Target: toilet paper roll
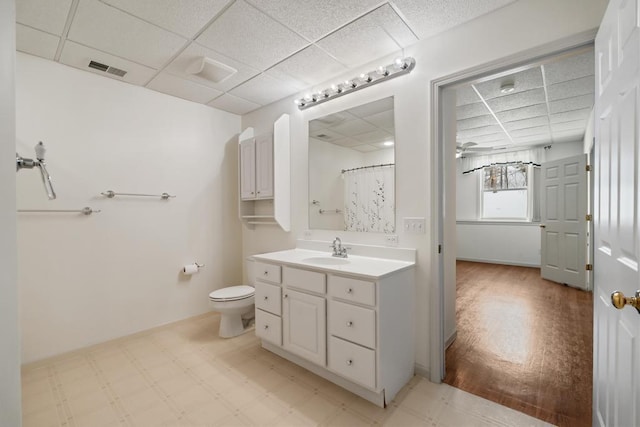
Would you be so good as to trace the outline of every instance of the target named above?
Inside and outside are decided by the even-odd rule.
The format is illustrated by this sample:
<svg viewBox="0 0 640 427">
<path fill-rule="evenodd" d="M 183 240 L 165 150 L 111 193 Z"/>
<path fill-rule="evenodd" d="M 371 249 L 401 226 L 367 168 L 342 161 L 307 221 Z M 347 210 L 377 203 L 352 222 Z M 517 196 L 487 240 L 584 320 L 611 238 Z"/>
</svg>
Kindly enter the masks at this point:
<svg viewBox="0 0 640 427">
<path fill-rule="evenodd" d="M 186 275 L 191 275 L 197 273 L 199 270 L 199 268 L 197 264 L 188 264 L 183 267 L 183 273 Z"/>
</svg>

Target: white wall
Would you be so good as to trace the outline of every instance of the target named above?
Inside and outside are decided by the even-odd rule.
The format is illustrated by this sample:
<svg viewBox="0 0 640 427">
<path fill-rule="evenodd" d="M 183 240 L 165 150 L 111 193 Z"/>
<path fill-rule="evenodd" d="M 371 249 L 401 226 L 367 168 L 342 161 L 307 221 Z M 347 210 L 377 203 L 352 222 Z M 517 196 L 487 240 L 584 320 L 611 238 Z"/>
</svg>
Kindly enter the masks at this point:
<svg viewBox="0 0 640 427">
<path fill-rule="evenodd" d="M 284 112 L 291 115 L 292 155 L 292 232 L 286 233 L 273 227 L 257 227 L 253 230 L 243 229 L 244 255 L 295 247 L 296 238 L 302 238 L 308 226 L 308 187 L 307 170 L 308 148 L 307 144 L 308 120 L 389 96 L 395 96 L 396 158 L 396 187 L 397 225 L 401 225 L 402 217 L 425 217 L 431 220 L 436 217 L 433 213 L 432 177 L 431 101 L 430 85 L 433 80 L 597 27 L 606 6 L 606 0 L 521 0 L 436 37 L 421 42 L 404 50 L 405 54 L 417 59 L 416 69 L 410 74 L 300 112 L 292 102 L 304 92 L 280 101 L 243 116 L 242 127 L 253 126 L 259 133 L 268 131 L 277 117 Z M 429 294 L 436 284 L 432 282 L 432 252 L 438 245 L 429 226 L 425 235 L 406 234 L 398 227 L 400 246 L 417 248 L 418 257 L 416 276 L 416 360 L 419 368 L 426 370 L 429 365 Z M 314 239 L 329 240 L 337 234 L 346 242 L 384 245 L 384 235 L 380 234 L 313 230 L 309 236 Z M 313 91 L 390 62 L 393 56 L 353 70 L 326 83 L 308 89 Z M 455 225 L 455 215 L 451 215 L 448 220 Z"/>
<path fill-rule="evenodd" d="M 462 175 L 461 162 L 457 161 L 457 167 L 456 220 L 465 222 L 456 225 L 457 259 L 502 264 L 540 267 L 541 260 L 541 241 L 538 225 L 515 223 L 509 225 L 481 222 L 473 222 L 479 220 L 480 206 L 480 182 L 482 178 L 481 171 Z M 583 153 L 583 141 L 561 143 L 553 144 L 551 149 L 544 150 L 542 162 L 555 160 Z"/>
<path fill-rule="evenodd" d="M 0 1 L 0 425 L 8 427 L 17 427 L 21 425 L 20 345 L 18 314 L 18 288 L 16 274 L 16 227 L 15 208 L 16 182 L 15 159 L 15 95 L 14 78 L 15 56 L 15 2 L 11 1 Z"/>
<path fill-rule="evenodd" d="M 227 284 L 239 284 L 242 276 L 240 223 L 237 217 L 237 135 L 241 129 L 239 116 L 23 54 L 17 54 L 17 151 L 31 157 L 35 142 L 42 140 L 48 149 L 48 165 L 58 196 L 56 201 L 47 201 L 37 171 L 23 171 L 18 175 L 17 200 L 19 208 L 77 209 L 88 205 L 103 212 L 86 217 L 72 214 L 18 214 L 18 278 L 20 290 L 23 345 L 23 363 L 32 361 L 209 311 L 208 293 Z M 105 190 L 158 194 L 164 192 L 176 195 L 175 199 L 122 198 L 107 199 L 99 195 Z M 179 273 L 182 265 L 195 261 L 207 264 L 197 275 L 186 278 Z"/>
</svg>

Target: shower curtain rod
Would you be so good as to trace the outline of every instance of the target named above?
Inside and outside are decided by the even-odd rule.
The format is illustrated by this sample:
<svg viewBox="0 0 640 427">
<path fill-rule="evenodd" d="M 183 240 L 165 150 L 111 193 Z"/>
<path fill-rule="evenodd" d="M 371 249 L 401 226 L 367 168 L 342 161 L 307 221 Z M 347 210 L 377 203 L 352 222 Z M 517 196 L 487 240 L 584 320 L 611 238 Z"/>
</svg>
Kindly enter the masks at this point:
<svg viewBox="0 0 640 427">
<path fill-rule="evenodd" d="M 353 171 L 357 170 L 364 169 L 379 167 L 391 166 L 395 166 L 395 164 L 393 163 L 389 163 L 387 164 L 382 164 L 366 166 L 356 168 L 348 169 L 342 169 L 342 173 Z"/>
</svg>

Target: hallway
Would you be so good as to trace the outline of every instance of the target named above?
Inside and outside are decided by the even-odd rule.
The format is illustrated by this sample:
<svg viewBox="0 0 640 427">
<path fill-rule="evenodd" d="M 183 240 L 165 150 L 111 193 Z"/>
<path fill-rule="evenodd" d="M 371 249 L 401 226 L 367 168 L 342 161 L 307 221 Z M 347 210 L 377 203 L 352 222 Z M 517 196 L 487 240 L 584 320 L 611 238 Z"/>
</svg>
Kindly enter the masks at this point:
<svg viewBox="0 0 640 427">
<path fill-rule="evenodd" d="M 533 268 L 457 261 L 457 298 L 456 302 L 457 338 L 446 352 L 446 376 L 443 382 L 559 426 L 578 426 L 591 425 L 593 298 L 592 294 L 541 279 L 539 269 Z"/>
</svg>

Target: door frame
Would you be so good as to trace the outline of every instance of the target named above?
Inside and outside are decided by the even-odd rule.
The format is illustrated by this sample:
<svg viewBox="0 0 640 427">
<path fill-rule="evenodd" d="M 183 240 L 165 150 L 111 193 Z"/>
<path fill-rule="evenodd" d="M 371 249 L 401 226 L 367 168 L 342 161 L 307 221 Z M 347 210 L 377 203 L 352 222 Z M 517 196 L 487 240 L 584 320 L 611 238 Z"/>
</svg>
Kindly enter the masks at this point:
<svg viewBox="0 0 640 427">
<path fill-rule="evenodd" d="M 552 55 L 561 55 L 574 49 L 593 45 L 598 29 L 593 29 L 496 60 L 433 80 L 430 85 L 431 101 L 431 191 L 432 197 L 431 220 L 431 234 L 434 238 L 431 254 L 431 259 L 430 326 L 428 330 L 429 354 L 429 377 L 432 382 L 441 383 L 445 374 L 445 339 L 444 322 L 446 311 L 444 296 L 446 280 L 456 280 L 446 275 L 445 264 L 455 262 L 455 227 L 450 227 L 455 221 L 455 214 L 452 219 L 445 215 L 446 195 L 455 194 L 455 182 L 448 182 L 446 178 L 451 168 L 455 168 L 452 143 L 445 144 L 446 135 L 445 128 L 446 111 L 444 107 L 444 91 L 455 86 L 507 71 L 512 72 L 519 67 L 523 68 Z M 453 203 L 455 209 L 455 197 L 449 206 Z"/>
</svg>

